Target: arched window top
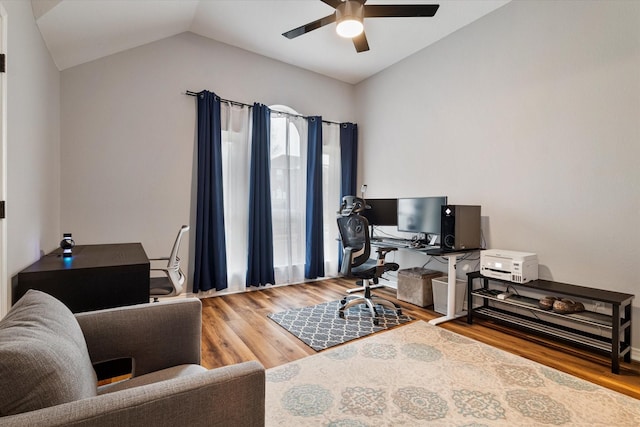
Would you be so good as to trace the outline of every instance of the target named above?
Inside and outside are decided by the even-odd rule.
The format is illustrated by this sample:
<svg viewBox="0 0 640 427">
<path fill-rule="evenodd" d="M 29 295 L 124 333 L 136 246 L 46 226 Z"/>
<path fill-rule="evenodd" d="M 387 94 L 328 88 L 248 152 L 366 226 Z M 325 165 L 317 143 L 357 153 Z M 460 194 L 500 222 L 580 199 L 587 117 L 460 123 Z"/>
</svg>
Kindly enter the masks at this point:
<svg viewBox="0 0 640 427">
<path fill-rule="evenodd" d="M 277 104 L 275 105 L 268 106 L 271 111 L 281 112 L 290 114 L 299 115 L 299 113 L 289 106 Z"/>
</svg>

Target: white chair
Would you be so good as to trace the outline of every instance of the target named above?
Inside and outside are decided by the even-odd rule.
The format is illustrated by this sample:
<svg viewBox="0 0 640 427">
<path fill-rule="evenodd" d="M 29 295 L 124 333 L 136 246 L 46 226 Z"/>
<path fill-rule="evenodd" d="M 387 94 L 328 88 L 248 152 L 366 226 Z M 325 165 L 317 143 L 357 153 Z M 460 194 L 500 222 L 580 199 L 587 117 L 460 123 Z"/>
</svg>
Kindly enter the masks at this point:
<svg viewBox="0 0 640 427">
<path fill-rule="evenodd" d="M 152 266 L 151 271 L 160 271 L 164 273 L 164 276 L 154 277 L 150 277 L 150 296 L 154 298 L 154 302 L 158 302 L 158 297 L 165 296 L 174 296 L 182 293 L 185 277 L 180 268 L 180 259 L 178 256 L 179 247 L 183 236 L 191 228 L 187 225 L 183 225 L 180 229 L 169 257 L 156 258 L 150 259 L 151 263 L 161 261 L 167 261 L 167 266 L 162 268 L 156 268 Z"/>
</svg>

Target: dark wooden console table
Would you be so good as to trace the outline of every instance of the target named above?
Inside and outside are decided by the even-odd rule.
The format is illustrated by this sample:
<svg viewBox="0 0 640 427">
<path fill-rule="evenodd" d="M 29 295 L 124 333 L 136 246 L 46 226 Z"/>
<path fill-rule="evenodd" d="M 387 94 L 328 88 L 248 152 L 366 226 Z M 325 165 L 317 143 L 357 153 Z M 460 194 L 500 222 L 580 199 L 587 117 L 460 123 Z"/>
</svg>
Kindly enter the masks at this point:
<svg viewBox="0 0 640 427">
<path fill-rule="evenodd" d="M 631 362 L 631 303 L 635 295 L 543 280 L 537 280 L 522 284 L 483 276 L 478 272 L 468 273 L 467 296 L 467 307 L 473 307 L 467 311 L 467 322 L 471 324 L 474 316 L 485 318 L 523 330 L 570 343 L 611 357 L 611 372 L 618 374 L 620 369 L 619 357 L 624 357 L 625 362 Z M 514 295 L 506 299 L 499 299 L 489 286 L 489 282 L 495 282 L 505 290 L 505 286 L 509 289 L 533 291 L 541 296 L 573 297 L 611 305 L 611 315 L 590 311 L 568 314 L 560 314 L 539 308 L 537 299 L 518 295 Z M 482 288 L 473 289 L 473 283 L 477 279 L 482 280 Z M 589 327 L 606 332 L 605 335 L 588 332 Z M 482 305 L 474 307 L 473 303 L 474 297 L 482 299 Z"/>
<path fill-rule="evenodd" d="M 46 255 L 30 266 L 18 273 L 17 284 L 13 289 L 12 298 L 13 304 L 30 289 L 38 289 L 58 298 L 74 312 L 81 312 L 149 302 L 150 262 L 140 242 L 119 244 L 77 245 L 71 258 L 63 258 L 61 248 Z"/>
</svg>

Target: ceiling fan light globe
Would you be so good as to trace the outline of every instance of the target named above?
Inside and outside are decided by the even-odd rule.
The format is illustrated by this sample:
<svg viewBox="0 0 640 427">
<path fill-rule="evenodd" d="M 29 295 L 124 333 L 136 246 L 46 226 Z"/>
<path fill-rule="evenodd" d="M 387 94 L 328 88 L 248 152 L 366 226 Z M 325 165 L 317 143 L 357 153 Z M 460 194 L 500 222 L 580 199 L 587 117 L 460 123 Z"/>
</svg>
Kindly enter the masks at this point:
<svg viewBox="0 0 640 427">
<path fill-rule="evenodd" d="M 336 31 L 338 35 L 347 38 L 353 38 L 359 35 L 363 32 L 364 7 L 363 4 L 365 3 L 357 0 L 345 0 L 336 7 Z"/>
<path fill-rule="evenodd" d="M 347 38 L 352 38 L 357 36 L 362 33 L 364 28 L 362 22 L 355 19 L 345 19 L 337 24 L 336 29 L 337 34 L 342 37 Z"/>
</svg>

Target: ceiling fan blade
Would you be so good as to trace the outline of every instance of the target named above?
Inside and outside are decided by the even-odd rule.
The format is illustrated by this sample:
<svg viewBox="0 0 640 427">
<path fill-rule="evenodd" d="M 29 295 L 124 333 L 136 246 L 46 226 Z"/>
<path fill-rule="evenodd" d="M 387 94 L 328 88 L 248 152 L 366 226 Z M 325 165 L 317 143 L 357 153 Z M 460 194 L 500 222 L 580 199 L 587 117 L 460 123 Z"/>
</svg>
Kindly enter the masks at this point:
<svg viewBox="0 0 640 427">
<path fill-rule="evenodd" d="M 359 53 L 364 52 L 369 50 L 369 47 L 367 39 L 364 31 L 359 35 L 357 36 L 352 39 L 357 52 Z"/>
<path fill-rule="evenodd" d="M 335 12 L 334 13 L 325 17 L 309 23 L 286 32 L 281 34 L 290 39 L 292 39 L 299 36 L 314 30 L 331 23 L 335 22 L 336 16 Z"/>
<path fill-rule="evenodd" d="M 334 9 L 338 7 L 337 6 L 341 4 L 343 2 L 340 0 L 320 0 L 324 3 L 334 8 Z"/>
<path fill-rule="evenodd" d="M 431 5 L 364 5 L 364 18 L 383 17 L 433 17 L 439 8 L 439 4 L 435 4 Z"/>
</svg>

